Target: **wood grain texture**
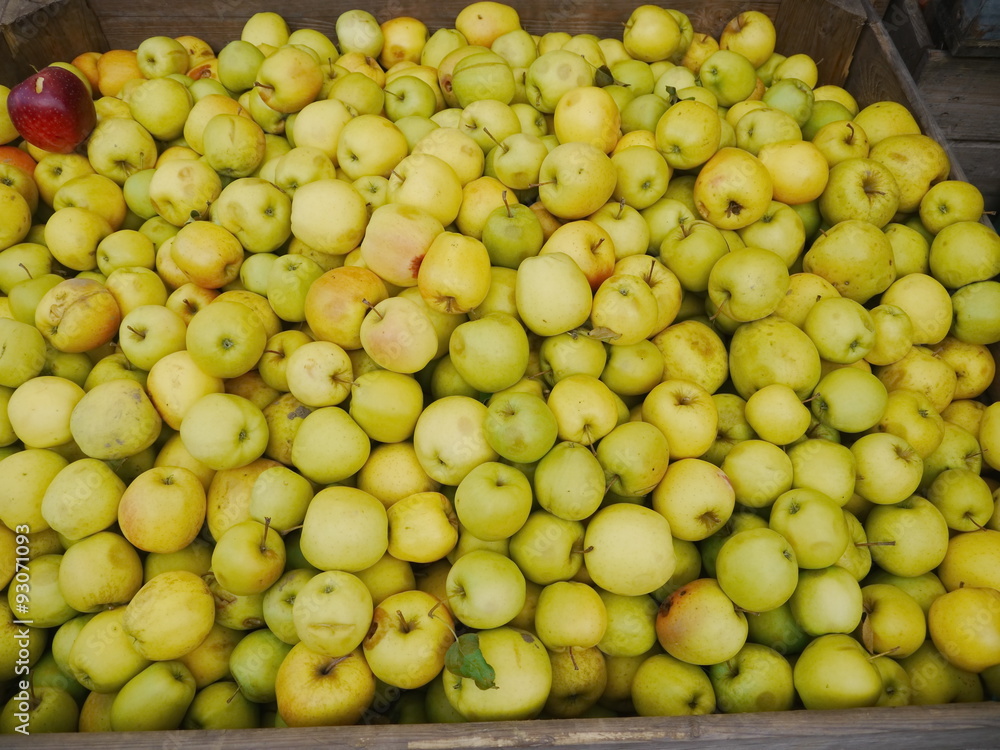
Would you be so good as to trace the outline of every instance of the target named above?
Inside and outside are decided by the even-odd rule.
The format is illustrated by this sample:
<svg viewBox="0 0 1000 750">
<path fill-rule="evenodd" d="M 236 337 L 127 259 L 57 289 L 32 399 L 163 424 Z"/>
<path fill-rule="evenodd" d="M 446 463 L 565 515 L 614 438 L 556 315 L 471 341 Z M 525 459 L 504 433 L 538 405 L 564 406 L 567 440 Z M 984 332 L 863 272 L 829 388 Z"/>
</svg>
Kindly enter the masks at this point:
<svg viewBox="0 0 1000 750">
<path fill-rule="evenodd" d="M 481 748 L 585 748 L 589 750 L 686 750 L 795 748 L 802 750 L 881 750 L 904 747 L 908 750 L 995 750 L 1000 732 L 1000 703 L 982 703 L 837 711 L 794 711 L 777 713 L 683 717 L 526 721 L 482 724 L 413 725 L 298 729 L 276 729 L 73 735 L 71 746 L 81 749 L 119 747 L 134 750 L 183 750 L 196 747 L 220 750 L 326 748 L 330 750 L 372 748 L 380 750 L 475 750 Z M 39 750 L 63 750 L 67 737 L 38 735 L 29 738 L 5 740 L 5 747 Z"/>
<path fill-rule="evenodd" d="M 988 58 L 966 58 L 953 56 L 941 50 L 929 50 L 919 74 L 920 89 L 947 137 L 956 140 L 976 140 L 1000 142 L 1000 129 L 996 126 L 1000 118 L 1000 59 Z"/>
<path fill-rule="evenodd" d="M 935 45 L 917 0 L 892 0 L 883 18 L 883 22 L 909 71 L 919 83 L 920 73 L 928 52 Z"/>
<path fill-rule="evenodd" d="M 862 28 L 867 20 L 867 14 L 864 6 L 860 0 L 798 0 L 783 7 L 776 21 L 776 27 L 778 40 L 777 49 L 786 56 L 801 53 L 809 54 L 816 61 L 819 73 L 819 84 L 843 85 L 852 62 L 855 47 Z"/>
<path fill-rule="evenodd" d="M 56 2 L 14 0 L 3 9 L 0 44 L 0 83 L 10 86 L 53 61 L 69 61 L 79 53 L 106 45 L 99 21 L 85 0 L 60 0 Z"/>
</svg>

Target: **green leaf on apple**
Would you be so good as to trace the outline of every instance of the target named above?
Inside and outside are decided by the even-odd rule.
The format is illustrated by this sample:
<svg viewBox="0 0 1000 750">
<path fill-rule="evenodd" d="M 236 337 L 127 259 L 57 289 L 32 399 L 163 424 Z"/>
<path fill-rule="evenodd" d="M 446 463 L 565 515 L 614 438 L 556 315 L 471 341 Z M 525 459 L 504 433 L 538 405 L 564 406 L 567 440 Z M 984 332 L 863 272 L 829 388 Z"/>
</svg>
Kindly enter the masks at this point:
<svg viewBox="0 0 1000 750">
<path fill-rule="evenodd" d="M 496 688 L 495 679 L 495 670 L 486 662 L 479 645 L 479 638 L 477 633 L 465 633 L 453 642 L 446 653 L 445 665 L 448 670 L 457 675 L 475 680 L 477 687 L 482 690 Z"/>
</svg>

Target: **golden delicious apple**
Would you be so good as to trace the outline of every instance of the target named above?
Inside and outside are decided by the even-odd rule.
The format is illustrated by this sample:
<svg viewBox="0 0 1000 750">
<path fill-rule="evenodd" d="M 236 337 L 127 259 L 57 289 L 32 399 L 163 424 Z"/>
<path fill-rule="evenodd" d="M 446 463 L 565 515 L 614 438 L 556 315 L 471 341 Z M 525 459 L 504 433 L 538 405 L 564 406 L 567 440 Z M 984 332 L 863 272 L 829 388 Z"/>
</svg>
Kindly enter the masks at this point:
<svg viewBox="0 0 1000 750">
<path fill-rule="evenodd" d="M 770 174 L 761 162 L 750 153 L 737 148 L 722 148 L 708 160 L 699 173 L 694 189 L 694 197 L 698 211 L 702 217 L 720 229 L 738 229 L 754 222 L 763 215 L 772 199 L 773 189 Z"/>
<path fill-rule="evenodd" d="M 136 651 L 147 658 L 159 661 L 179 658 L 196 648 L 211 630 L 215 617 L 215 605 L 210 589 L 203 579 L 188 571 L 168 571 L 160 574 L 149 581 L 139 590 L 126 607 L 122 627 L 131 640 Z"/>
<path fill-rule="evenodd" d="M 675 562 L 669 524 L 663 516 L 650 508 L 628 503 L 621 503 L 608 506 L 598 511 L 591 519 L 587 527 L 584 542 L 588 572 L 598 586 L 610 592 L 628 596 L 651 593 L 667 582 L 673 573 Z M 641 558 L 627 552 L 627 548 L 645 550 Z M 628 545 L 622 545 L 621 538 L 631 539 Z"/>
<path fill-rule="evenodd" d="M 360 648 L 340 657 L 330 657 L 312 650 L 300 642 L 289 652 L 278 671 L 275 684 L 278 714 L 288 726 L 322 726 L 355 724 L 369 707 L 375 695 L 376 680 Z"/>
</svg>

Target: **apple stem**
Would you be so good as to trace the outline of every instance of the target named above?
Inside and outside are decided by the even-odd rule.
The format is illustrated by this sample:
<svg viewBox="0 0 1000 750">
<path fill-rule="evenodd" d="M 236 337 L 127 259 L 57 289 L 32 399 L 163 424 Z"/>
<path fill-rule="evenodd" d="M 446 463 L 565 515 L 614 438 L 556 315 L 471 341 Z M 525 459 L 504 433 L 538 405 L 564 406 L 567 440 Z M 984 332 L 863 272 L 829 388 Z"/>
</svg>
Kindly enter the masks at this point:
<svg viewBox="0 0 1000 750">
<path fill-rule="evenodd" d="M 406 619 L 401 610 L 397 609 L 396 612 L 400 622 L 400 630 L 404 633 L 410 632 L 411 628 L 409 623 Z"/>
<path fill-rule="evenodd" d="M 402 100 L 402 95 L 398 94 L 395 92 L 389 89 L 384 89 L 385 93 L 387 93 L 393 96 L 398 100 Z"/>
<path fill-rule="evenodd" d="M 24 270 L 27 275 L 29 279 L 32 279 L 33 277 L 30 271 L 23 263 L 19 263 L 18 266 Z"/>
<path fill-rule="evenodd" d="M 894 539 L 889 541 L 882 541 L 855 543 L 855 547 L 862 547 L 885 546 L 895 546 L 896 543 Z"/>
<path fill-rule="evenodd" d="M 986 530 L 986 527 L 978 523 L 972 516 L 971 512 L 966 512 L 965 516 L 977 529 L 981 531 Z"/>
<path fill-rule="evenodd" d="M 294 531 L 302 529 L 304 525 L 300 524 L 299 525 L 291 527 L 280 532 L 279 533 L 283 536 L 288 534 Z"/>
<path fill-rule="evenodd" d="M 390 175 L 395 177 L 401 181 L 405 181 L 403 180 L 406 179 L 393 169 L 394 170 L 390 170 Z"/>
<path fill-rule="evenodd" d="M 241 691 L 241 687 L 238 685 L 236 690 L 227 698 L 226 703 L 227 705 L 230 704 Z"/>
<path fill-rule="evenodd" d="M 532 183 L 527 186 L 530 188 L 535 188 L 548 185 L 555 184 L 556 180 L 549 180 L 549 181 L 537 183 Z"/>
<path fill-rule="evenodd" d="M 626 205 L 625 197 L 622 197 L 619 202 L 619 209 L 617 214 L 616 219 L 620 220 L 624 212 L 624 209 Z"/>
<path fill-rule="evenodd" d="M 137 336 L 143 339 L 146 337 L 146 334 L 134 328 L 134 327 L 130 325 L 126 328 Z"/>
<path fill-rule="evenodd" d="M 605 490 L 605 494 L 610 493 L 611 488 L 616 481 L 619 481 L 620 477 L 617 473 L 611 477 L 611 478 L 606 484 Z"/>
<path fill-rule="evenodd" d="M 594 548 L 592 544 L 591 546 L 587 547 L 582 550 L 582 554 L 585 554 L 593 551 Z"/>
<path fill-rule="evenodd" d="M 575 659 L 572 646 L 568 647 L 568 652 L 575 671 L 579 671 L 579 667 Z"/>
<path fill-rule="evenodd" d="M 868 657 L 869 661 L 873 661 L 873 660 L 881 657 L 890 655 L 899 650 L 899 646 L 894 646 L 886 651 L 875 654 L 870 654 Z"/>
<path fill-rule="evenodd" d="M 330 674 L 337 665 L 346 659 L 350 658 L 350 654 L 345 655 L 331 659 L 331 661 L 321 669 L 321 674 L 325 676 Z"/>
<path fill-rule="evenodd" d="M 497 146 L 501 148 L 504 153 L 507 153 L 509 149 L 509 146 L 506 146 L 499 141 L 489 130 L 489 129 L 483 126 L 482 130 Z"/>
<path fill-rule="evenodd" d="M 442 603 L 438 600 L 428 612 L 428 617 L 437 619 L 447 627 L 457 642 L 458 639 L 458 635 L 452 624 L 441 618 L 437 617 L 436 611 Z"/>
<path fill-rule="evenodd" d="M 264 554 L 267 550 L 267 537 L 268 531 L 270 527 L 271 521 L 271 516 L 265 516 L 264 521 L 264 525 L 260 547 L 260 552 Z"/>
<path fill-rule="evenodd" d="M 368 300 L 363 298 L 360 302 L 367 307 L 373 312 L 381 319 L 384 319 L 384 316 L 377 310 L 375 305 L 371 304 Z"/>
<path fill-rule="evenodd" d="M 507 199 L 507 191 L 505 188 L 502 192 L 502 200 L 504 205 L 506 209 L 507 215 L 508 218 L 512 218 L 513 214 L 509 203 Z"/>
</svg>

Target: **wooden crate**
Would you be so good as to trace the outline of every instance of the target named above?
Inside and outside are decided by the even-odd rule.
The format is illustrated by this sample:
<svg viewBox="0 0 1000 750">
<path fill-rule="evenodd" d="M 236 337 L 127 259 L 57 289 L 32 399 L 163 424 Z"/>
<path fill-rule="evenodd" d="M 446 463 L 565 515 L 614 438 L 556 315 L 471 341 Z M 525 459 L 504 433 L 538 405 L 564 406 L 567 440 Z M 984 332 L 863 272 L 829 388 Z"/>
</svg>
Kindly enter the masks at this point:
<svg viewBox="0 0 1000 750">
<path fill-rule="evenodd" d="M 379 724 L 337 728 L 275 729 L 199 732 L 190 731 L 4 738 L 2 747 L 23 748 L 154 748 L 161 750 L 209 747 L 221 750 L 252 748 L 378 748 L 382 750 L 504 747 L 509 748 L 559 747 L 598 750 L 631 750 L 659 748 L 778 748 L 880 750 L 887 748 L 987 750 L 1000 744 L 1000 705 L 994 702 L 954 705 L 687 717 L 542 720 L 478 724 L 389 726 Z M 279 10 L 294 28 L 308 26 L 332 35 L 337 14 L 356 6 L 343 0 L 292 0 L 280 5 L 262 0 L 176 0 L 163 4 L 125 0 L 10 0 L 0 12 L 0 83 L 11 85 L 36 67 L 92 49 L 133 48 L 152 34 L 201 36 L 217 50 L 226 42 L 237 37 L 247 16 L 260 10 Z M 675 0 L 667 5 L 688 13 L 697 28 L 717 35 L 728 19 L 743 10 L 759 9 L 773 17 L 778 31 L 778 49 L 785 54 L 808 52 L 819 62 L 821 83 L 845 84 L 863 105 L 888 98 L 903 103 L 912 111 L 924 130 L 950 148 L 881 19 L 889 0 L 711 0 Z M 521 14 L 525 27 L 534 32 L 561 30 L 619 37 L 624 21 L 639 1 L 558 0 L 547 4 L 508 0 Z M 409 14 L 425 21 L 431 29 L 450 25 L 467 0 L 377 0 L 363 5 L 380 19 Z M 966 178 L 952 149 L 953 177 Z"/>
<path fill-rule="evenodd" d="M 935 21 L 941 28 L 949 51 L 956 56 L 983 56 L 1000 57 L 1000 4 L 993 0 L 933 0 L 931 8 Z"/>
<path fill-rule="evenodd" d="M 933 118 L 947 139 L 968 180 L 983 192 L 987 212 L 1000 212 L 1000 129 L 996 126 L 1000 118 L 1000 58 L 984 57 L 961 57 L 939 48 L 941 44 L 936 41 L 944 31 L 938 26 L 931 26 L 935 20 L 934 16 L 924 12 L 916 0 L 893 0 L 887 10 L 884 23 Z"/>
</svg>

